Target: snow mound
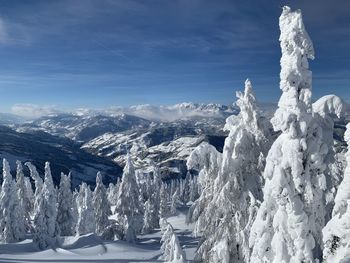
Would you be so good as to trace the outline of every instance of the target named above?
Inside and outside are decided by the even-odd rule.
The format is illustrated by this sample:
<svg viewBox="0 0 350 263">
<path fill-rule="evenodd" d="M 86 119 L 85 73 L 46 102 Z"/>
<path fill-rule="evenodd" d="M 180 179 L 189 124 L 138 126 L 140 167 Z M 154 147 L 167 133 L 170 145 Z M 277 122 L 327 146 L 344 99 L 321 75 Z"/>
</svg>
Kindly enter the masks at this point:
<svg viewBox="0 0 350 263">
<path fill-rule="evenodd" d="M 339 118 L 343 116 L 344 114 L 345 108 L 346 108 L 344 103 L 341 98 L 335 95 L 326 95 L 317 100 L 316 102 L 312 104 L 313 111 L 319 114 L 323 117 L 327 115 L 336 116 Z"/>
</svg>

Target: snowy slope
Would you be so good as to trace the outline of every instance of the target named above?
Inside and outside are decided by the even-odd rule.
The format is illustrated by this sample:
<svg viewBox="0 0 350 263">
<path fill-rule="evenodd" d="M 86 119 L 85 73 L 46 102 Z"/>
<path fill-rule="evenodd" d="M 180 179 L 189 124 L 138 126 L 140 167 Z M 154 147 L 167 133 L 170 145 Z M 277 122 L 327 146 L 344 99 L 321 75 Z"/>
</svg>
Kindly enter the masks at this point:
<svg viewBox="0 0 350 263">
<path fill-rule="evenodd" d="M 15 170 L 15 161 L 20 160 L 23 162 L 30 161 L 37 166 L 39 172 L 43 174 L 44 165 L 45 161 L 50 161 L 54 179 L 57 184 L 61 172 L 67 173 L 71 170 L 73 185 L 78 185 L 82 180 L 90 184 L 94 184 L 97 171 L 103 172 L 105 182 L 115 181 L 117 176 L 121 176 L 122 168 L 115 163 L 88 153 L 80 149 L 79 145 L 74 144 L 71 140 L 59 138 L 42 132 L 23 133 L 19 133 L 7 127 L 0 126 L 0 158 L 5 158 L 9 160 L 12 169 Z"/>
<path fill-rule="evenodd" d="M 106 157 L 114 161 L 123 166 L 127 151 L 129 151 L 135 163 L 136 167 L 141 168 L 147 167 L 151 161 L 156 163 L 160 168 L 163 178 L 176 177 L 185 175 L 187 171 L 185 163 L 187 158 L 192 150 L 202 142 L 207 141 L 215 146 L 218 150 L 222 150 L 225 135 L 222 130 L 223 122 L 215 122 L 208 120 L 194 121 L 181 121 L 177 122 L 156 124 L 145 130 L 136 130 L 124 133 L 108 133 L 98 137 L 84 144 L 82 148 L 96 155 Z"/>
<path fill-rule="evenodd" d="M 158 228 L 153 233 L 146 235 L 138 236 L 138 242 L 134 245 L 121 240 L 111 241 L 103 241 L 94 234 L 89 234 L 78 237 L 71 237 L 61 238 L 59 242 L 60 244 L 55 250 L 49 249 L 42 251 L 38 251 L 34 248 L 30 235 L 23 242 L 8 244 L 0 244 L 0 263 L 11 262 L 40 262 L 44 263 L 55 262 L 70 262 L 74 263 L 79 262 L 113 262 L 117 263 L 122 262 L 164 262 L 159 258 L 162 254 L 160 250 L 160 242 L 161 234 Z M 193 260 L 194 252 L 199 240 L 191 236 L 193 226 L 185 224 L 185 215 L 188 208 L 182 208 L 178 216 L 170 217 L 168 220 L 173 226 L 183 248 L 188 260 Z"/>
<path fill-rule="evenodd" d="M 18 129 L 18 131 L 40 130 L 51 134 L 72 139 L 76 141 L 85 141 L 90 140 L 107 132 L 119 132 L 139 128 L 146 128 L 151 122 L 138 117 L 122 114 L 117 116 L 91 115 L 61 114 L 58 114 L 53 116 L 46 116 L 22 125 Z"/>
</svg>

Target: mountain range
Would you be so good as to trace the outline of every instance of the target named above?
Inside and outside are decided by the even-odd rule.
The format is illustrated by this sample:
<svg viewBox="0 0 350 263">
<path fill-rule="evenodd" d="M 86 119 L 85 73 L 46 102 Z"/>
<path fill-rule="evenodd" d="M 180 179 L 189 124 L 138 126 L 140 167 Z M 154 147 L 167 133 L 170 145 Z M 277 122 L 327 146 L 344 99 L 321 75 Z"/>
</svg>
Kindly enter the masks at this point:
<svg viewBox="0 0 350 263">
<path fill-rule="evenodd" d="M 163 179 L 177 178 L 186 175 L 186 159 L 194 148 L 204 141 L 208 142 L 221 151 L 225 140 L 226 134 L 223 130 L 226 118 L 231 115 L 239 114 L 239 109 L 234 105 L 181 103 L 171 106 L 161 106 L 141 105 L 124 108 L 120 107 L 111 108 L 104 110 L 92 110 L 80 109 L 74 112 L 56 113 L 29 121 L 11 114 L 0 115 L 0 156 L 9 159 L 12 168 L 15 169 L 15 160 L 30 161 L 37 165 L 39 172 L 43 171 L 45 161 L 50 161 L 52 167 L 55 183 L 59 181 L 59 173 L 72 171 L 73 185 L 77 185 L 83 180 L 93 185 L 97 171 L 101 171 L 104 176 L 104 183 L 113 182 L 122 174 L 126 153 L 131 155 L 137 168 L 147 169 L 152 162 L 159 166 Z M 323 98 L 315 104 L 315 110 L 325 112 L 333 112 L 337 115 L 348 116 L 348 106 L 333 96 Z M 261 104 L 260 108 L 263 115 L 270 118 L 276 108 L 276 104 Z M 342 140 L 345 118 L 338 118 L 337 127 L 334 137 L 338 140 Z"/>
</svg>

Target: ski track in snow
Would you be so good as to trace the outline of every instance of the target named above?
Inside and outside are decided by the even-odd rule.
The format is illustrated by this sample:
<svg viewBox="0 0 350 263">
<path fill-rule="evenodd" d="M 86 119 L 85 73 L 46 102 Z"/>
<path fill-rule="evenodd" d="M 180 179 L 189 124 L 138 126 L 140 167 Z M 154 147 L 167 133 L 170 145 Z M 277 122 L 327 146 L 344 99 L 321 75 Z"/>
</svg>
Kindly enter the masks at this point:
<svg viewBox="0 0 350 263">
<path fill-rule="evenodd" d="M 22 263 L 27 262 L 52 263 L 69 262 L 74 263 L 91 262 L 119 262 L 123 263 L 130 262 L 164 262 L 160 257 L 162 254 L 160 247 L 161 232 L 157 228 L 153 233 L 146 235 L 139 235 L 137 244 L 131 244 L 120 240 L 103 242 L 100 238 L 93 234 L 89 234 L 77 237 L 72 236 L 60 239 L 61 246 L 55 249 L 48 249 L 43 251 L 39 251 L 34 248 L 30 235 L 22 242 L 7 244 L 0 244 L 0 263 Z M 193 225 L 186 225 L 185 220 L 187 211 L 187 207 L 179 208 L 179 215 L 167 218 L 168 222 L 172 224 L 178 237 L 189 262 L 193 262 L 194 253 L 198 243 L 198 239 L 192 237 Z"/>
</svg>

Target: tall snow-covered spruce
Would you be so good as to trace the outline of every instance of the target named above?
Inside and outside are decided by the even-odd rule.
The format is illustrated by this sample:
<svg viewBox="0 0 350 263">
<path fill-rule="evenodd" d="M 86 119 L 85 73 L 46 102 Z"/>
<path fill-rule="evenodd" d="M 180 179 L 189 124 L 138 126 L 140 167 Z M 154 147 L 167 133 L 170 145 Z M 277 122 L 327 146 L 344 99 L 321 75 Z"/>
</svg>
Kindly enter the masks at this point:
<svg viewBox="0 0 350 263">
<path fill-rule="evenodd" d="M 57 200 L 54 186 L 51 173 L 50 166 L 49 162 L 45 162 L 45 179 L 40 193 L 38 193 L 38 198 L 33 223 L 34 227 L 33 242 L 37 248 L 41 249 L 45 249 L 49 247 L 53 247 L 56 245 L 58 230 L 56 221 L 57 217 Z"/>
<path fill-rule="evenodd" d="M 207 262 L 249 262 L 250 255 L 249 238 L 249 232 L 257 211 L 257 200 L 262 200 L 262 169 L 258 162 L 262 162 L 269 146 L 269 140 L 267 134 L 268 125 L 267 120 L 259 115 L 254 94 L 253 93 L 251 82 L 246 80 L 244 94 L 240 92 L 237 93 L 238 100 L 236 104 L 240 107 L 240 114 L 237 116 L 233 115 L 226 119 L 225 130 L 229 130 L 229 134 L 225 141 L 221 165 L 218 174 L 215 178 L 213 190 L 215 194 L 206 206 L 204 221 L 203 239 L 197 251 L 196 259 Z"/>
<path fill-rule="evenodd" d="M 250 238 L 250 244 L 252 248 L 251 262 L 314 262 L 322 256 L 322 230 L 325 216 L 324 191 L 326 187 L 326 182 L 324 174 L 325 166 L 323 162 L 324 157 L 327 153 L 327 146 L 322 141 L 322 131 L 313 115 L 311 101 L 312 74 L 308 67 L 308 59 L 314 59 L 313 45 L 304 27 L 301 10 L 293 11 L 288 7 L 284 7 L 279 21 L 281 31 L 280 40 L 282 52 L 281 62 L 280 85 L 282 92 L 277 111 L 271 121 L 275 131 L 281 131 L 280 135 L 273 144 L 268 154 L 264 171 L 265 185 L 263 191 L 264 197 L 251 231 Z"/>
<path fill-rule="evenodd" d="M 6 159 L 3 159 L 3 180 L 1 192 L 0 197 L 0 212 L 1 210 L 0 219 L 0 231 L 1 229 L 0 237 L 3 242 L 7 243 L 21 241 L 24 237 L 25 232 L 24 217 L 24 213 L 23 208 L 20 203 L 17 194 L 17 188 L 13 180 L 10 172 L 10 168 L 9 164 Z"/>
<path fill-rule="evenodd" d="M 66 236 L 73 235 L 75 231 L 74 229 L 75 225 L 74 224 L 75 220 L 73 210 L 73 194 L 71 190 L 71 178 L 70 174 L 68 175 L 61 173 L 60 185 L 58 192 L 58 206 L 57 221 L 59 229 L 60 236 Z"/>
<path fill-rule="evenodd" d="M 92 203 L 92 193 L 90 189 L 84 181 L 80 186 L 80 189 L 78 195 L 76 199 L 77 212 L 77 216 L 76 233 L 79 235 L 83 235 L 94 232 L 96 227 L 95 220 L 95 215 Z"/>
<path fill-rule="evenodd" d="M 98 172 L 96 178 L 96 185 L 95 189 L 93 193 L 93 204 L 95 212 L 95 219 L 96 227 L 95 231 L 98 235 L 102 235 L 104 231 L 109 224 L 109 220 L 108 217 L 111 213 L 110 205 L 108 200 L 107 197 L 106 189 L 102 181 L 102 176 L 100 172 Z"/>
<path fill-rule="evenodd" d="M 122 179 L 118 193 L 117 204 L 115 211 L 118 215 L 119 222 L 124 228 L 124 238 L 129 242 L 136 242 L 136 235 L 141 231 L 142 227 L 143 218 L 141 213 L 141 209 L 139 201 L 139 190 L 136 178 L 135 170 L 130 156 L 128 155 L 126 159 L 126 164 L 124 168 Z"/>
<path fill-rule="evenodd" d="M 348 150 L 346 154 L 346 159 L 347 165 L 344 173 L 344 177 L 338 189 L 335 200 L 335 205 L 333 211 L 333 217 L 327 224 L 323 230 L 324 250 L 324 262 L 330 263 L 337 262 L 342 262 L 343 258 L 350 250 L 350 124 L 347 124 L 347 129 L 345 133 L 345 140 L 348 145 Z"/>
</svg>

